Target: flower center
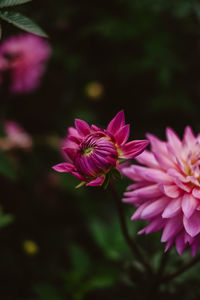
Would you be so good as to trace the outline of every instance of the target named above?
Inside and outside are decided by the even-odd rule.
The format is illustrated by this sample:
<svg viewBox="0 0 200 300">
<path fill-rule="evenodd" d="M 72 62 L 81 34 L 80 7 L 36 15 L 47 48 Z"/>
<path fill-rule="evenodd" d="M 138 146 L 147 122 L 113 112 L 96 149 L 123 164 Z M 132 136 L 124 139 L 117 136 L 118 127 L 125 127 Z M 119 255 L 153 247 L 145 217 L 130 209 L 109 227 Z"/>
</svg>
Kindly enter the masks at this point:
<svg viewBox="0 0 200 300">
<path fill-rule="evenodd" d="M 90 156 L 92 153 L 94 149 L 94 147 L 91 147 L 83 149 L 82 154 L 85 156 Z"/>
</svg>

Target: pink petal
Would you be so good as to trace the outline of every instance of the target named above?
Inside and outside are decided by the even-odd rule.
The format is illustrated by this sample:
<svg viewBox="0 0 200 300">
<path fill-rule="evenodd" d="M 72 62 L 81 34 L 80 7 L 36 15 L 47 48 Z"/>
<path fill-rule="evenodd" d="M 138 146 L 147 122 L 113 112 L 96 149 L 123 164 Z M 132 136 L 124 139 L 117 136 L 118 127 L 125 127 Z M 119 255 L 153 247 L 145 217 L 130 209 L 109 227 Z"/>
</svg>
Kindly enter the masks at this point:
<svg viewBox="0 0 200 300">
<path fill-rule="evenodd" d="M 61 163 L 59 164 L 58 164 L 52 167 L 55 171 L 59 172 L 63 173 L 61 172 L 65 172 L 67 173 L 72 172 L 75 168 L 72 164 L 68 163 Z"/>
<path fill-rule="evenodd" d="M 182 209 L 184 214 L 186 218 L 190 218 L 196 209 L 196 208 L 198 204 L 198 200 L 197 200 L 190 194 L 185 193 L 183 196 L 182 201 Z"/>
<path fill-rule="evenodd" d="M 149 134 L 146 135 L 148 139 L 149 140 L 153 151 L 158 152 L 163 154 L 168 155 L 167 146 L 166 148 L 166 143 L 162 141 L 155 136 L 151 134 L 147 133 Z"/>
<path fill-rule="evenodd" d="M 141 214 L 145 207 L 150 203 L 152 203 L 151 199 L 150 201 L 147 201 L 138 207 L 134 213 L 131 218 L 131 220 L 136 220 L 141 218 Z"/>
<path fill-rule="evenodd" d="M 192 130 L 190 126 L 188 126 L 185 128 L 183 140 L 184 144 L 188 145 L 190 147 L 192 146 L 196 143 L 196 139 Z"/>
<path fill-rule="evenodd" d="M 93 124 L 92 123 L 91 128 L 92 130 L 97 131 L 101 131 L 101 129 L 95 125 Z"/>
<path fill-rule="evenodd" d="M 168 198 L 164 197 L 162 197 L 145 207 L 141 214 L 141 218 L 146 219 L 150 218 L 154 218 L 154 217 L 162 212 L 166 206 L 166 205 L 168 202 L 169 201 Z"/>
<path fill-rule="evenodd" d="M 150 151 L 146 150 L 145 149 L 142 153 L 135 158 L 136 160 L 137 161 L 142 164 L 146 165 L 150 167 L 157 168 L 159 168 L 159 165 L 154 156 Z"/>
<path fill-rule="evenodd" d="M 75 119 L 75 125 L 78 132 L 81 136 L 85 136 L 89 134 L 90 134 L 90 128 L 88 124 L 84 121 L 79 119 Z"/>
<path fill-rule="evenodd" d="M 192 192 L 193 196 L 196 198 L 200 199 L 200 189 L 195 187 Z"/>
<path fill-rule="evenodd" d="M 200 238 L 198 238 L 200 237 L 196 238 L 194 242 L 192 243 L 191 248 L 191 253 L 193 257 L 195 256 L 199 248 L 200 244 Z"/>
<path fill-rule="evenodd" d="M 166 207 L 162 214 L 162 217 L 165 218 L 171 218 L 177 215 L 181 210 L 181 198 L 179 198 L 175 199 L 171 200 L 173 199 L 170 200 L 169 198 L 169 203 Z"/>
<path fill-rule="evenodd" d="M 114 135 L 115 135 L 120 128 L 125 125 L 125 120 L 124 113 L 125 112 L 122 111 L 118 112 L 116 116 L 112 119 L 108 125 L 107 130 L 109 132 Z"/>
<path fill-rule="evenodd" d="M 181 230 L 182 226 L 182 216 L 180 215 L 177 216 L 171 219 L 168 219 L 163 230 L 162 236 L 161 238 L 161 242 L 166 242 L 170 239 L 172 238 Z"/>
<path fill-rule="evenodd" d="M 151 221 L 150 224 L 143 229 L 143 232 L 140 231 L 138 234 L 145 233 L 147 234 L 158 231 L 162 229 L 166 222 L 167 221 L 159 217 L 157 217 Z"/>
<path fill-rule="evenodd" d="M 78 179 L 82 181 L 86 181 L 85 177 L 81 174 L 75 171 L 73 171 L 72 174 Z"/>
<path fill-rule="evenodd" d="M 160 184 L 159 187 L 162 192 L 163 190 L 163 193 L 167 196 L 171 198 L 175 198 L 179 197 L 181 193 L 179 189 L 178 189 L 176 185 L 166 185 Z"/>
<path fill-rule="evenodd" d="M 120 129 L 114 137 L 115 137 L 116 142 L 118 145 L 122 145 L 127 142 L 130 132 L 130 125 L 126 125 L 120 128 Z"/>
<path fill-rule="evenodd" d="M 101 186 L 103 183 L 105 179 L 104 175 L 103 177 L 98 177 L 86 184 L 86 186 Z"/>
<path fill-rule="evenodd" d="M 144 167 L 136 165 L 132 165 L 132 171 L 144 181 L 155 182 L 166 184 L 168 184 L 172 181 L 171 180 L 170 176 L 166 173 L 160 170 L 149 168 Z"/>
<path fill-rule="evenodd" d="M 178 235 L 176 239 L 176 247 L 177 251 L 179 254 L 180 256 L 184 250 L 186 246 L 186 243 L 184 241 L 184 234 L 182 233 Z"/>
<path fill-rule="evenodd" d="M 198 212 L 196 211 L 189 219 L 184 216 L 183 218 L 183 222 L 186 232 L 192 237 L 193 237 L 200 233 L 200 212 Z"/>
<path fill-rule="evenodd" d="M 152 151 L 155 157 L 155 158 L 159 164 L 161 168 L 166 169 L 173 168 L 175 167 L 175 163 L 173 162 L 172 157 L 168 155 L 168 156 L 165 155 L 160 152 L 160 153 L 157 151 Z"/>
<path fill-rule="evenodd" d="M 130 197 L 134 196 L 139 198 L 141 198 L 139 197 L 148 199 L 151 198 L 155 198 L 161 196 L 162 194 L 157 184 L 156 185 L 152 185 L 141 188 L 130 192 L 126 192 L 123 194 L 127 197 L 131 196 Z"/>
<path fill-rule="evenodd" d="M 176 153 L 180 153 L 180 152 L 182 148 L 182 143 L 178 136 L 177 135 L 172 129 L 168 127 L 166 130 L 166 134 L 168 142 L 174 151 Z"/>
<path fill-rule="evenodd" d="M 125 159 L 133 158 L 138 155 L 141 154 L 148 145 L 150 143 L 146 140 L 135 140 L 128 143 L 127 143 L 120 148 L 120 149 L 122 153 L 120 156 L 120 158 L 127 158 Z"/>
</svg>

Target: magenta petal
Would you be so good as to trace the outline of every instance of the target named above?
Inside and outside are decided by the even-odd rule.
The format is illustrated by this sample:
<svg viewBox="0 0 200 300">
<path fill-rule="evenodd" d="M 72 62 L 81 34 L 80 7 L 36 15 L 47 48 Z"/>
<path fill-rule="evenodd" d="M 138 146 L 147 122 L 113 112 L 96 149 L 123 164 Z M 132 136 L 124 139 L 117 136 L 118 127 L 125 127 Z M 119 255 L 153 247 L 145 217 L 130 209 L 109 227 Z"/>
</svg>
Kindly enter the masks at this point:
<svg viewBox="0 0 200 300">
<path fill-rule="evenodd" d="M 180 215 L 177 216 L 171 219 L 168 219 L 168 220 L 165 225 L 162 235 L 161 240 L 162 242 L 166 242 L 170 239 L 177 235 L 177 233 L 181 230 L 182 226 L 182 216 Z"/>
<path fill-rule="evenodd" d="M 159 217 L 155 217 L 149 224 L 149 225 L 144 228 L 143 232 L 145 232 L 147 234 L 158 231 L 161 229 L 162 229 L 166 222 L 167 221 Z"/>
<path fill-rule="evenodd" d="M 187 126 L 185 129 L 183 139 L 183 143 L 189 146 L 189 147 L 193 146 L 196 142 L 196 139 L 192 130 L 190 126 Z"/>
<path fill-rule="evenodd" d="M 144 167 L 136 165 L 132 165 L 132 167 L 131 167 L 133 172 L 143 180 L 141 181 L 156 182 L 165 184 L 169 184 L 171 183 L 171 179 L 169 175 L 167 173 L 157 169 L 149 168 Z"/>
<path fill-rule="evenodd" d="M 105 177 L 104 176 L 102 177 L 98 177 L 86 184 L 86 186 L 101 186 L 103 184 Z"/>
<path fill-rule="evenodd" d="M 88 123 L 84 121 L 79 119 L 75 119 L 75 125 L 78 132 L 81 136 L 85 136 L 89 134 L 90 134 L 90 128 L 88 124 L 86 124 Z"/>
<path fill-rule="evenodd" d="M 141 218 L 145 219 L 152 218 L 159 214 L 163 211 L 166 206 L 166 205 L 168 202 L 169 201 L 167 197 L 162 197 L 155 201 L 154 201 L 150 204 L 145 207 L 141 214 Z"/>
<path fill-rule="evenodd" d="M 120 158 L 124 158 L 128 159 L 129 158 L 133 158 L 138 155 L 141 154 L 148 145 L 150 143 L 146 140 L 135 140 L 128 143 L 127 143 L 123 146 L 120 149 L 122 153 L 120 156 Z"/>
<path fill-rule="evenodd" d="M 157 168 L 159 167 L 159 165 L 154 156 L 150 151 L 146 150 L 145 149 L 142 153 L 135 158 L 136 160 L 137 161 L 142 164 L 146 165 L 150 167 Z"/>
<path fill-rule="evenodd" d="M 169 185 L 159 184 L 159 188 L 162 190 L 165 195 L 171 198 L 176 198 L 180 196 L 181 194 L 181 193 L 177 186 L 175 185 Z"/>
<path fill-rule="evenodd" d="M 118 112 L 116 116 L 112 119 L 108 125 L 107 130 L 109 132 L 114 135 L 116 134 L 119 129 L 123 126 L 124 126 L 125 122 L 124 111 L 119 111 L 121 112 Z"/>
<path fill-rule="evenodd" d="M 118 145 L 122 145 L 127 142 L 130 132 L 130 125 L 126 125 L 120 128 L 120 129 L 114 137 L 115 137 L 115 140 Z"/>
<path fill-rule="evenodd" d="M 59 164 L 58 164 L 52 167 L 55 171 L 59 172 L 63 173 L 61 172 L 65 172 L 67 173 L 72 172 L 75 168 L 72 164 L 68 163 L 61 163 Z"/>
<path fill-rule="evenodd" d="M 171 218 L 175 216 L 180 213 L 181 209 L 181 198 L 176 198 L 178 199 L 170 199 L 168 204 L 162 214 L 162 217 L 165 218 Z"/>
<path fill-rule="evenodd" d="M 182 209 L 184 214 L 186 218 L 190 218 L 196 209 L 199 202 L 197 199 L 196 199 L 190 194 L 185 193 L 183 196 L 182 201 Z"/>
<path fill-rule="evenodd" d="M 152 198 L 155 198 L 161 196 L 162 196 L 162 192 L 159 189 L 157 183 L 156 185 L 152 185 L 148 186 L 135 190 L 131 192 L 125 192 L 124 195 L 128 197 L 130 196 L 131 198 L 132 196 L 139 197 L 148 199 Z"/>
<path fill-rule="evenodd" d="M 193 237 L 200 233 L 200 212 L 198 212 L 196 211 L 189 219 L 184 216 L 183 218 L 183 222 L 186 232 L 192 237 Z"/>
<path fill-rule="evenodd" d="M 166 130 L 166 134 L 168 142 L 174 151 L 176 154 L 176 152 L 180 153 L 182 147 L 182 143 L 177 135 L 172 129 L 168 127 Z"/>
<path fill-rule="evenodd" d="M 82 181 L 86 181 L 85 177 L 79 173 L 74 171 L 74 172 L 71 173 L 78 179 Z"/>
<path fill-rule="evenodd" d="M 182 233 L 178 235 L 176 239 L 176 247 L 177 251 L 179 254 L 180 256 L 184 250 L 186 246 L 186 244 L 184 240 L 184 234 Z"/>
<path fill-rule="evenodd" d="M 195 187 L 192 192 L 193 196 L 196 198 L 200 199 L 200 189 Z"/>
</svg>

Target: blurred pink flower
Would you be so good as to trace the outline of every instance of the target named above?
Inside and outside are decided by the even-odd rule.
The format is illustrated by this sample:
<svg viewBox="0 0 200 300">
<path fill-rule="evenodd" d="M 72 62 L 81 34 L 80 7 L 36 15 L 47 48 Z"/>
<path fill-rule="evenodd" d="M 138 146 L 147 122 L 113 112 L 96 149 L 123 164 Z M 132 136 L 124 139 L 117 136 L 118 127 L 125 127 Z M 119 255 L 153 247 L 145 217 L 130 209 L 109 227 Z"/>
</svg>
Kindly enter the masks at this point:
<svg viewBox="0 0 200 300">
<path fill-rule="evenodd" d="M 9 89 L 14 93 L 24 93 L 29 92 L 37 88 L 40 82 L 41 77 L 45 70 L 45 64 L 50 56 L 51 50 L 49 44 L 43 39 L 34 35 L 29 34 L 26 34 L 15 37 L 11 37 L 4 41 L 0 46 L 0 84 L 2 84 L 6 73 L 9 75 L 10 84 Z"/>
<path fill-rule="evenodd" d="M 9 150 L 13 148 L 19 148 L 30 149 L 32 146 L 32 139 L 30 135 L 24 131 L 24 130 L 20 125 L 13 121 L 5 121 L 4 124 L 4 130 L 6 137 L 0 139 L 0 148 L 4 150 Z"/>
<path fill-rule="evenodd" d="M 125 125 L 124 112 L 120 111 L 109 124 L 106 130 L 103 130 L 94 125 L 90 126 L 84 121 L 77 119 L 75 121 L 75 128 L 71 126 L 68 130 L 68 135 L 64 143 L 64 147 L 63 149 L 67 162 L 59 164 L 53 167 L 54 170 L 61 172 L 71 173 L 88 186 L 98 186 L 103 184 L 106 174 L 112 169 L 117 167 L 120 158 L 125 159 L 130 159 L 140 154 L 145 149 L 149 142 L 145 140 L 136 140 L 126 143 L 129 136 L 129 125 Z"/>
<path fill-rule="evenodd" d="M 131 179 L 136 182 L 128 187 L 127 191 L 124 195 L 123 201 L 135 205 L 137 208 L 131 219 L 133 220 L 146 219 L 150 224 L 140 231 L 139 234 L 143 233 L 148 234 L 163 229 L 161 240 L 163 242 L 167 242 L 165 250 L 167 251 L 174 243 L 179 254 L 183 252 L 188 244 L 191 248 L 192 255 L 195 255 L 200 245 L 200 150 L 200 134 L 195 137 L 190 127 L 186 127 L 182 142 L 173 130 L 169 128 L 166 129 L 167 142 L 163 142 L 156 137 L 150 134 L 146 134 L 151 144 L 151 151 L 145 151 L 137 157 L 137 161 L 146 166 L 133 165 L 123 169 L 122 173 Z"/>
</svg>

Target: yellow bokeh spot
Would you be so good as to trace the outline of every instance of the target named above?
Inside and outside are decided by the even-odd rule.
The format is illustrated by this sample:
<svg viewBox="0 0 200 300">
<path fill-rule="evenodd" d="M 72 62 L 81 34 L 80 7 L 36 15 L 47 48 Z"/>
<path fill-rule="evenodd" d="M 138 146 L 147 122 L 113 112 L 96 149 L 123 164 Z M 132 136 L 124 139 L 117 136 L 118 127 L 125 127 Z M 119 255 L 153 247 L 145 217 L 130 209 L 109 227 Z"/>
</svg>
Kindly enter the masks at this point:
<svg viewBox="0 0 200 300">
<path fill-rule="evenodd" d="M 104 88 L 102 84 L 98 82 L 91 82 L 87 84 L 85 89 L 86 93 L 86 95 L 90 98 L 94 100 L 98 100 L 102 97 L 104 92 Z"/>
<path fill-rule="evenodd" d="M 39 249 L 38 245 L 33 241 L 31 240 L 26 240 L 25 242 L 24 240 L 23 247 L 24 251 L 29 255 L 34 255 L 38 254 L 39 250 Z"/>
</svg>

